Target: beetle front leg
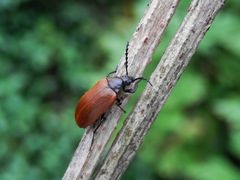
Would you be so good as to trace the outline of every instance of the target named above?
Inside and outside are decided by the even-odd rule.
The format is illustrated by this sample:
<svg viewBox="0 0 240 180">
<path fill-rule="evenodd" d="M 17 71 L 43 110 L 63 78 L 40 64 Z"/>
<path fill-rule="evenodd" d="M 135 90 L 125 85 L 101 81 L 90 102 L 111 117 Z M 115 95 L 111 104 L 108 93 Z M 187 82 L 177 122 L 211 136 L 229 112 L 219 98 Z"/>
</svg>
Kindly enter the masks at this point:
<svg viewBox="0 0 240 180">
<path fill-rule="evenodd" d="M 132 88 L 134 89 L 125 89 L 124 92 L 133 94 L 134 93 L 136 92 L 136 88 Z"/>
<path fill-rule="evenodd" d="M 130 89 L 123 89 L 124 92 L 133 94 L 134 93 L 136 92 L 138 85 L 137 83 L 136 86 L 134 88 Z"/>
<path fill-rule="evenodd" d="M 112 74 L 116 73 L 117 71 L 118 66 L 116 66 L 115 70 L 107 74 L 109 75 L 105 76 L 108 77 Z"/>
</svg>

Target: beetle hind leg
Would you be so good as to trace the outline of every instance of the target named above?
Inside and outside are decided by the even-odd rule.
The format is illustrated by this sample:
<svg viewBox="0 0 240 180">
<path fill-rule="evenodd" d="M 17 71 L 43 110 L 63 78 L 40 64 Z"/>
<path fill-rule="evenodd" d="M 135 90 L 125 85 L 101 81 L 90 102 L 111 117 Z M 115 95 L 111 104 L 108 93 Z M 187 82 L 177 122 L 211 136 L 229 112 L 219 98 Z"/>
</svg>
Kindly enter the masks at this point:
<svg viewBox="0 0 240 180">
<path fill-rule="evenodd" d="M 100 118 L 95 122 L 93 126 L 94 126 L 93 129 L 94 135 L 95 133 L 98 129 L 100 126 L 106 119 L 105 113 L 103 114 L 102 114 Z"/>
</svg>

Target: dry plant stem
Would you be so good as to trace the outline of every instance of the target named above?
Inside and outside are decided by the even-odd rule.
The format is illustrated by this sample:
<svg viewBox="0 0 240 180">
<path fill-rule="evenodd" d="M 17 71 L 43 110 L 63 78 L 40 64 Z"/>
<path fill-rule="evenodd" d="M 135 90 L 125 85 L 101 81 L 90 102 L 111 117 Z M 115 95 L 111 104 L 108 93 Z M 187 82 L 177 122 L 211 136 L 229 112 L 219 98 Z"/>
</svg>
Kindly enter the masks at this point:
<svg viewBox="0 0 240 180">
<path fill-rule="evenodd" d="M 150 80 L 154 86 L 153 87 L 147 86 L 137 105 L 127 119 L 117 138 L 113 144 L 102 167 L 99 171 L 95 179 L 100 180 L 112 180 L 119 179 L 129 164 L 143 140 L 144 136 L 147 132 L 166 100 L 172 88 L 176 83 L 195 51 L 199 43 L 210 26 L 215 15 L 223 4 L 224 0 L 193 0 L 188 10 L 188 13 L 173 40 L 163 56 L 159 64 L 153 73 Z"/>
<path fill-rule="evenodd" d="M 159 43 L 163 33 L 173 14 L 175 10 L 179 0 L 152 0 L 149 6 L 139 24 L 130 42 L 129 53 L 129 75 L 133 75 L 134 77 L 138 77 L 142 75 L 144 70 L 147 65 L 151 60 L 151 57 L 155 49 Z M 91 178 L 107 143 L 109 140 L 117 124 L 119 119 L 122 112 L 118 107 L 114 106 L 106 115 L 106 119 L 100 126 L 94 134 L 92 127 L 87 128 L 79 145 L 76 150 L 74 155 L 64 175 L 63 180 L 70 180 L 81 179 L 86 180 Z M 123 57 L 119 66 L 118 67 L 117 76 L 125 74 L 124 61 L 124 57 Z M 129 96 L 124 96 L 125 98 L 123 102 L 123 106 L 127 101 Z"/>
</svg>

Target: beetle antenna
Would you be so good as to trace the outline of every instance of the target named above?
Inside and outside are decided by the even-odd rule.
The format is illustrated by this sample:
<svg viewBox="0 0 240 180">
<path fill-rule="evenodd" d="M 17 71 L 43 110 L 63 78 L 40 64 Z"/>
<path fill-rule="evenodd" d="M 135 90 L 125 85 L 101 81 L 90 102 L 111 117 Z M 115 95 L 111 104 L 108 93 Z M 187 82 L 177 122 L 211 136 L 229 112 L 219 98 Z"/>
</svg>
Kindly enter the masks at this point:
<svg viewBox="0 0 240 180">
<path fill-rule="evenodd" d="M 132 81 L 134 82 L 140 80 L 138 81 L 144 80 L 152 86 L 151 82 L 147 79 L 143 77 L 139 77 L 137 78 L 136 78 Z"/>
<path fill-rule="evenodd" d="M 126 74 L 128 77 L 128 54 L 129 42 L 127 42 L 125 53 L 125 62 Z"/>
</svg>

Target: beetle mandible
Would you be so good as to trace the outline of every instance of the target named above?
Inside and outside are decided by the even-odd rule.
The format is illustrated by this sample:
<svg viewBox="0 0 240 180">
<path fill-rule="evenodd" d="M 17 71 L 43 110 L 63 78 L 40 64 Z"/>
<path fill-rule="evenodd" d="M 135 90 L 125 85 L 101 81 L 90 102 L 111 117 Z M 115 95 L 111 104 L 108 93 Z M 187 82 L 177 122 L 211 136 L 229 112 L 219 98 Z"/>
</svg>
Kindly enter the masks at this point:
<svg viewBox="0 0 240 180">
<path fill-rule="evenodd" d="M 116 102 L 116 105 L 124 112 L 125 112 L 121 106 L 121 101 L 119 97 L 120 92 L 122 91 L 126 93 L 135 93 L 137 88 L 137 84 L 142 80 L 146 81 L 151 85 L 149 81 L 143 77 L 139 77 L 135 78 L 128 75 L 128 53 L 129 43 L 127 43 L 125 54 L 125 64 L 126 74 L 122 76 L 109 77 L 110 75 L 116 72 L 116 70 L 108 74 L 106 78 L 100 80 L 80 98 L 75 111 L 75 120 L 78 126 L 82 128 L 92 125 L 105 113 L 109 110 L 112 105 Z M 134 88 L 128 88 L 133 82 L 137 83 Z"/>
</svg>

